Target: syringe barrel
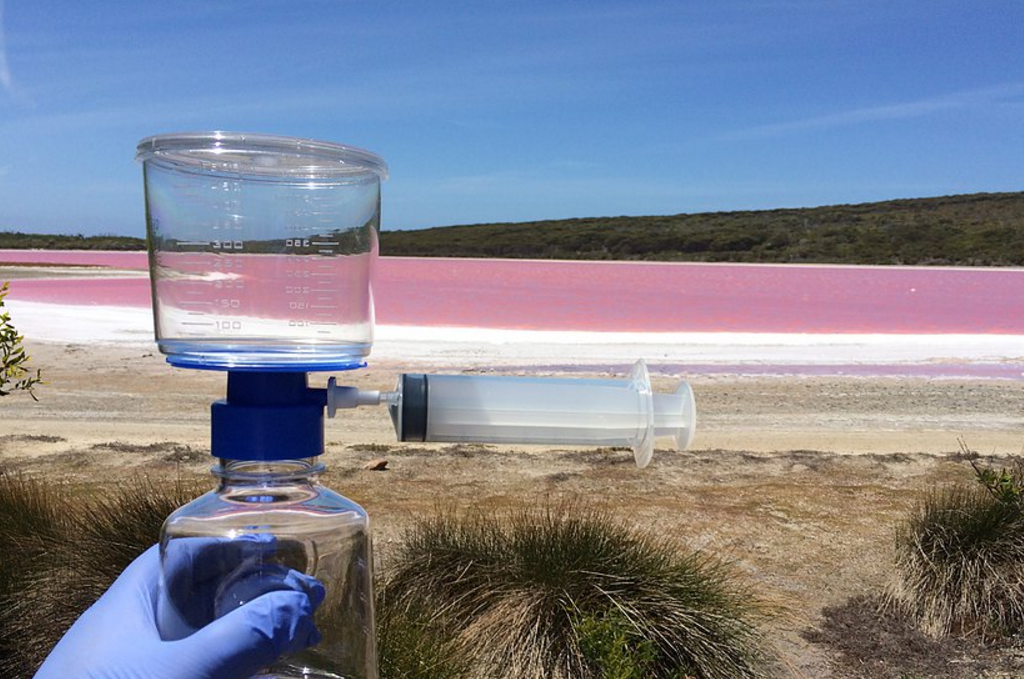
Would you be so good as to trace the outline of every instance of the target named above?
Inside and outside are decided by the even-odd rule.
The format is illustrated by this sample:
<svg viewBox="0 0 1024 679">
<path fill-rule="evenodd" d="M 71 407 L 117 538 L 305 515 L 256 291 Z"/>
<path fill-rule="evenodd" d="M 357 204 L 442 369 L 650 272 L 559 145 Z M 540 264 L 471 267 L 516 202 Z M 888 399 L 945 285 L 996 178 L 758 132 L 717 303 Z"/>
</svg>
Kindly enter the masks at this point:
<svg viewBox="0 0 1024 679">
<path fill-rule="evenodd" d="M 655 436 L 673 436 L 677 445 L 689 443 L 693 421 L 692 393 L 685 384 L 674 394 L 653 394 L 645 365 L 640 361 L 627 379 L 579 379 L 466 375 L 403 375 L 398 382 L 402 397 L 392 410 L 399 439 L 405 441 L 455 442 L 603 446 L 628 446 L 633 448 L 639 465 L 644 466 L 649 461 Z"/>
</svg>

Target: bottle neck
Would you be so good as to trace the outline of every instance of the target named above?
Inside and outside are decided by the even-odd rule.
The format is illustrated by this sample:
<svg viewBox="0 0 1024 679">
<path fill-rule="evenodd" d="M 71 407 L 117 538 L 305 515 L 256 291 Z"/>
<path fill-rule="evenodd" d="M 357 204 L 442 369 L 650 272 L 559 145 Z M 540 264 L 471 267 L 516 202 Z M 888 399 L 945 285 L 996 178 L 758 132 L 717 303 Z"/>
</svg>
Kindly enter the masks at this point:
<svg viewBox="0 0 1024 679">
<path fill-rule="evenodd" d="M 320 473 L 324 471 L 325 465 L 319 461 L 319 456 L 306 458 L 265 461 L 235 460 L 220 458 L 219 463 L 211 469 L 212 473 L 220 479 L 220 488 L 261 487 L 280 485 L 311 485 L 315 483 Z"/>
</svg>

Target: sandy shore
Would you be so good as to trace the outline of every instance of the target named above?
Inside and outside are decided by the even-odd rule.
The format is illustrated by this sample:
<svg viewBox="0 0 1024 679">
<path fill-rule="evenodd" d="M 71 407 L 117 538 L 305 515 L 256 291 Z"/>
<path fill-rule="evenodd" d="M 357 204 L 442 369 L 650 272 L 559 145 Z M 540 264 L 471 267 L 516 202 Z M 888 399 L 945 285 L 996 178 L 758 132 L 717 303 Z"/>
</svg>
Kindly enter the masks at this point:
<svg viewBox="0 0 1024 679">
<path fill-rule="evenodd" d="M 699 420 L 694 450 L 741 450 L 757 452 L 812 450 L 841 454 L 888 453 L 898 452 L 939 454 L 956 451 L 961 438 L 973 449 L 986 453 L 1017 453 L 1024 444 L 1024 380 L 968 379 L 894 376 L 741 375 L 711 372 L 653 375 L 656 390 L 671 391 L 681 378 L 690 382 L 696 394 Z M 28 342 L 34 365 L 42 367 L 47 384 L 39 388 L 39 403 L 23 397 L 6 398 L 0 410 L 0 427 L 8 432 L 81 437 L 94 429 L 100 439 L 118 431 L 135 440 L 160 431 L 154 440 L 169 437 L 199 446 L 207 442 L 208 404 L 222 396 L 224 377 L 219 373 L 170 368 L 150 342 L 96 343 Z M 624 376 L 620 373 L 597 372 L 579 363 L 582 351 L 577 347 L 557 356 L 558 348 L 547 344 L 545 356 L 507 355 L 502 346 L 479 343 L 467 347 L 455 342 L 449 355 L 398 362 L 392 358 L 371 361 L 369 368 L 337 375 L 338 381 L 372 389 L 391 389 L 400 372 L 456 372 L 454 352 L 461 348 L 466 352 L 466 373 L 559 374 L 553 366 L 564 365 L 563 373 L 573 376 Z M 365 408 L 349 412 L 328 426 L 329 436 L 340 443 L 389 443 L 395 438 L 384 410 Z M 628 367 L 629 363 L 615 348 L 605 348 L 604 362 Z M 311 384 L 325 384 L 327 375 L 312 374 Z M 633 345 L 634 356 L 646 347 Z"/>
</svg>

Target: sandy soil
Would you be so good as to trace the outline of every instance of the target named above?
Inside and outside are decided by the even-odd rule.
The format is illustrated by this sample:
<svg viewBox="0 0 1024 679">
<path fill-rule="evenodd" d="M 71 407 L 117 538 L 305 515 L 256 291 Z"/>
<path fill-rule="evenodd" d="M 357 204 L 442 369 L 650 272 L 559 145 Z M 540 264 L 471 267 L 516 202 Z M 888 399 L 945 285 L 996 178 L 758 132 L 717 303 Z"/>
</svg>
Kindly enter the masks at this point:
<svg viewBox="0 0 1024 679">
<path fill-rule="evenodd" d="M 621 513 L 638 525 L 673 536 L 683 545 L 709 550 L 730 559 L 794 612 L 791 620 L 777 624 L 778 646 L 795 677 L 846 677 L 830 649 L 805 641 L 803 633 L 819 624 L 822 608 L 880 590 L 888 578 L 893 525 L 928 488 L 971 476 L 958 441 L 985 456 L 1017 454 L 1024 443 L 1024 381 L 893 378 L 749 377 L 702 375 L 690 379 L 698 400 L 699 422 L 694 448 L 688 452 L 659 450 L 648 469 L 636 470 L 629 450 L 546 449 L 396 444 L 384 409 L 368 408 L 345 412 L 327 425 L 326 484 L 362 503 L 374 517 L 377 548 L 382 557 L 412 516 L 435 508 L 438 502 L 498 509 L 540 497 L 578 496 Z M 71 344 L 39 342 L 27 345 L 48 384 L 38 388 L 38 403 L 20 393 L 0 401 L 0 466 L 103 487 L 134 472 L 169 478 L 205 476 L 208 465 L 208 404 L 223 395 L 222 373 L 172 369 L 146 344 Z M 390 389 L 400 371 L 430 372 L 432 365 L 384 363 L 339 377 L 339 382 L 377 389 Z M 387 457 L 387 472 L 363 470 L 368 459 Z M 661 390 L 674 387 L 675 380 L 662 376 L 654 380 Z"/>
</svg>

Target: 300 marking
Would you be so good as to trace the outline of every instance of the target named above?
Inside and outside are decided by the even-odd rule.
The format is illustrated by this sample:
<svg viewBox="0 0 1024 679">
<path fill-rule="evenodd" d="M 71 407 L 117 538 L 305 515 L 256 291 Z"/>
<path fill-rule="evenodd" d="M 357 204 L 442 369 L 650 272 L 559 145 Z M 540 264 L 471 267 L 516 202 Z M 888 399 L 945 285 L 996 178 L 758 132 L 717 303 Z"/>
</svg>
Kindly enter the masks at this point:
<svg viewBox="0 0 1024 679">
<path fill-rule="evenodd" d="M 244 246 L 244 241 L 238 240 L 214 240 L 210 242 L 214 250 L 242 250 Z"/>
</svg>

